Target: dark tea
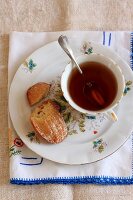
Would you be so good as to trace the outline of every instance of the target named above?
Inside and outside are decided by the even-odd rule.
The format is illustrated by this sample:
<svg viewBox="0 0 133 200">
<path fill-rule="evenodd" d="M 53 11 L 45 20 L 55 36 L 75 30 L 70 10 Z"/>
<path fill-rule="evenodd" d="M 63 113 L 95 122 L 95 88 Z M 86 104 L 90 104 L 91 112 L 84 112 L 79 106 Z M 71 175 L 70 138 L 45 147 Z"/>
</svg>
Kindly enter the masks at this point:
<svg viewBox="0 0 133 200">
<path fill-rule="evenodd" d="M 112 103 L 116 96 L 118 88 L 117 81 L 112 71 L 102 64 L 97 62 L 87 62 L 80 64 L 80 66 L 83 72 L 82 76 L 76 68 L 73 69 L 68 82 L 68 90 L 70 94 L 71 97 L 76 104 L 82 108 L 92 111 L 97 111 L 103 109 L 107 107 Z"/>
</svg>

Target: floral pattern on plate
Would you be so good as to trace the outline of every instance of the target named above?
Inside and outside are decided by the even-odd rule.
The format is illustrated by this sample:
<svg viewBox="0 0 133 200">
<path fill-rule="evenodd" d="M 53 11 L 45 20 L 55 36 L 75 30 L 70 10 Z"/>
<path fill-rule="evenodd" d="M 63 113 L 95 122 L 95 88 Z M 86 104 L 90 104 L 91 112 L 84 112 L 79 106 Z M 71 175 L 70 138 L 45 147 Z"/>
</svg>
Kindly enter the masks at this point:
<svg viewBox="0 0 133 200">
<path fill-rule="evenodd" d="M 85 54 L 89 54 L 93 53 L 93 46 L 92 48 L 91 43 L 87 42 L 84 42 L 81 48 L 81 52 Z"/>
<path fill-rule="evenodd" d="M 124 95 L 123 93 L 124 97 L 131 89 L 132 83 L 133 82 L 129 80 L 127 81 L 126 82 L 126 87 L 125 85 Z"/>
<path fill-rule="evenodd" d="M 93 141 L 93 149 L 100 153 L 102 153 L 107 145 L 103 140 L 102 138 L 100 139 L 96 139 L 98 140 Z"/>
<path fill-rule="evenodd" d="M 30 140 L 31 142 L 35 141 L 33 142 L 40 143 L 39 137 L 37 137 L 37 133 L 36 135 L 35 131 L 32 131 L 28 132 L 27 136 Z"/>
<path fill-rule="evenodd" d="M 37 65 L 38 64 L 34 63 L 32 59 L 27 60 L 29 61 L 25 60 L 25 62 L 24 60 L 23 67 L 22 66 L 23 70 L 27 73 L 28 71 L 32 73 L 32 72 Z"/>
</svg>

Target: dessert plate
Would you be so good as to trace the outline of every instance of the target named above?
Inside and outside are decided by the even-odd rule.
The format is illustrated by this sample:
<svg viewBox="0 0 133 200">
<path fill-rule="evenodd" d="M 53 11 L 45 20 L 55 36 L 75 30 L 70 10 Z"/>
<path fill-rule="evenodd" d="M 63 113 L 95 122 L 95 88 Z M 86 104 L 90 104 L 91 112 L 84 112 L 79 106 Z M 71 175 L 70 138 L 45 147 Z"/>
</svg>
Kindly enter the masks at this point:
<svg viewBox="0 0 133 200">
<path fill-rule="evenodd" d="M 125 77 L 126 86 L 123 98 L 119 105 L 116 107 L 115 111 L 118 117 L 118 122 L 113 122 L 103 114 L 100 114 L 95 117 L 91 115 L 87 116 L 75 110 L 67 103 L 62 94 L 60 86 L 60 77 L 65 68 L 65 67 L 70 60 L 60 47 L 57 41 L 47 44 L 34 52 L 20 65 L 14 77 L 10 87 L 9 96 L 9 110 L 11 119 L 15 130 L 25 144 L 33 151 L 45 158 L 59 163 L 70 164 L 82 164 L 94 162 L 104 158 L 112 154 L 120 147 L 121 147 L 131 134 L 133 127 L 132 119 L 133 117 L 133 90 L 132 86 L 133 78 L 133 73 L 128 64 L 112 50 L 107 47 L 90 42 L 83 42 L 71 37 L 70 41 L 73 50 L 76 56 L 86 53 L 89 54 L 93 52 L 102 54 L 114 60 L 120 67 Z M 67 125 L 68 131 L 68 135 L 63 142 L 56 144 L 49 144 L 36 134 L 30 122 L 30 114 L 32 109 L 29 105 L 27 100 L 26 93 L 28 88 L 38 82 L 42 82 L 51 83 L 51 89 L 48 98 L 52 99 L 60 105 L 61 109 L 61 113 Z"/>
</svg>

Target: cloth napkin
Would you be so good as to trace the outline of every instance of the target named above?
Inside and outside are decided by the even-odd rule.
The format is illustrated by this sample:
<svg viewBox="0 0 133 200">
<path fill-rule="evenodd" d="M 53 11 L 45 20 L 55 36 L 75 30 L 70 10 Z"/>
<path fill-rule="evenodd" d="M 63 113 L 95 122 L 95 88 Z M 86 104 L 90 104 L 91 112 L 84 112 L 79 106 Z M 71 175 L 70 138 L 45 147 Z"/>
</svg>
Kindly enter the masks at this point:
<svg viewBox="0 0 133 200">
<path fill-rule="evenodd" d="M 10 165 L 10 183 L 15 184 L 44 184 L 48 183 L 69 184 L 87 184 L 91 183 L 96 184 L 133 184 L 133 143 L 132 134 L 130 137 L 122 147 L 110 156 L 102 160 L 98 161 L 94 163 L 82 165 L 69 165 L 61 164 L 53 162 L 41 157 L 26 147 L 15 131 L 12 125 L 10 117 L 9 118 L 9 137 Z M 83 39 L 97 43 L 102 44 L 111 48 L 115 51 L 130 64 L 131 67 L 133 67 L 133 34 L 129 32 L 107 32 L 85 31 L 67 31 L 63 32 L 43 32 L 37 33 L 17 32 L 13 32 L 10 34 L 9 53 L 8 74 L 8 78 L 9 88 L 14 75 L 18 68 L 21 63 L 33 52 L 38 48 L 48 43 L 56 40 L 61 34 L 65 34 L 69 37 L 76 35 L 79 39 Z"/>
</svg>

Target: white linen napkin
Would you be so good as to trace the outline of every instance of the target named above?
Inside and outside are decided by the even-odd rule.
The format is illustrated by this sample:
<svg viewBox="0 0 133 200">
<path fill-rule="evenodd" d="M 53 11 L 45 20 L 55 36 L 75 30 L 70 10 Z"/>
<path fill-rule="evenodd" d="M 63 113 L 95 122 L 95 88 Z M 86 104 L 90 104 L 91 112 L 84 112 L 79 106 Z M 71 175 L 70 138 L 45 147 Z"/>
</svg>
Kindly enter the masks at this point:
<svg viewBox="0 0 133 200">
<path fill-rule="evenodd" d="M 26 147 L 17 135 L 12 125 L 10 118 L 9 119 L 9 126 L 10 158 L 10 182 L 14 184 L 30 184 L 51 183 L 55 183 L 76 184 L 80 183 L 109 184 L 132 184 L 133 182 L 132 173 L 133 175 L 133 154 L 132 135 L 126 142 L 122 147 L 110 156 L 100 161 L 93 163 L 89 164 L 72 166 L 73 165 L 66 165 L 53 162 L 41 157 Z M 30 54 L 38 48 L 48 43 L 56 40 L 62 33 L 70 37 L 74 35 L 80 39 L 96 42 L 110 47 L 115 51 L 130 64 L 130 54 L 131 50 L 130 46 L 130 42 L 131 32 L 107 32 L 85 31 L 66 31 L 64 32 L 45 32 L 37 33 L 17 32 L 13 32 L 10 34 L 9 53 L 8 74 L 8 78 L 9 88 L 13 77 L 19 66 Z"/>
</svg>

